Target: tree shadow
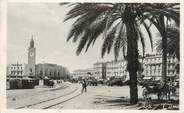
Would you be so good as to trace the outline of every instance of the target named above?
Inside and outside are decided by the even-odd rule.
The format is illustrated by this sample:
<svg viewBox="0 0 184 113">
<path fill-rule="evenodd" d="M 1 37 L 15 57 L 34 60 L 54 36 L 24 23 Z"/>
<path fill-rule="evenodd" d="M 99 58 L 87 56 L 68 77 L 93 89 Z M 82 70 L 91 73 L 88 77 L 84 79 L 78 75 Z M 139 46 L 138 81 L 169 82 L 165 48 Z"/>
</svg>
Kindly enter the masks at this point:
<svg viewBox="0 0 184 113">
<path fill-rule="evenodd" d="M 132 105 L 128 102 L 131 100 L 127 97 L 119 97 L 115 96 L 99 95 L 95 95 L 93 103 L 98 104 L 102 104 L 108 106 L 118 106 L 123 108 L 124 109 L 132 109 L 145 110 L 140 108 L 143 108 L 144 104 L 144 100 L 141 98 L 139 98 L 139 100 L 138 104 L 134 105 Z M 162 109 L 162 107 L 164 104 L 168 105 L 172 104 L 173 105 L 179 106 L 179 100 L 163 100 L 153 99 L 152 101 L 153 105 L 153 109 L 156 110 Z M 171 109 L 174 110 L 174 109 L 175 108 Z"/>
<path fill-rule="evenodd" d="M 129 100 L 131 100 L 125 97 L 110 96 L 104 95 L 95 95 L 93 103 L 94 102 L 96 104 L 105 104 L 109 106 L 130 106 Z"/>
</svg>

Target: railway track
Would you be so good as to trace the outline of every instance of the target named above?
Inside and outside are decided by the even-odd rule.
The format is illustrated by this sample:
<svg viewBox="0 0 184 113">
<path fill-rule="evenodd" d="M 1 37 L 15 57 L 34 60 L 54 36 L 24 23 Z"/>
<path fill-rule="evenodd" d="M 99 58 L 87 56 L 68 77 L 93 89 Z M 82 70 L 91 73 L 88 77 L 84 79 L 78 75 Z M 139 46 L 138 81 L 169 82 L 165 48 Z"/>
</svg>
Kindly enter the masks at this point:
<svg viewBox="0 0 184 113">
<path fill-rule="evenodd" d="M 80 95 L 81 94 L 78 87 L 75 87 L 73 90 L 66 93 L 62 95 L 49 99 L 38 102 L 33 104 L 29 104 L 24 106 L 18 107 L 15 109 L 25 109 L 23 108 L 30 109 L 47 109 L 52 108 L 56 106 L 72 99 Z"/>
<path fill-rule="evenodd" d="M 63 101 L 59 102 L 49 106 L 42 108 L 43 109 L 54 109 L 61 108 L 63 107 L 59 107 L 57 106 L 68 101 L 77 97 L 81 95 L 81 93 L 80 93 L 76 95 Z"/>
<path fill-rule="evenodd" d="M 65 85 L 64 86 L 54 89 L 49 89 L 38 91 L 37 93 L 29 94 L 30 93 L 26 94 L 25 93 L 23 94 L 19 94 L 18 97 L 14 96 L 13 97 L 16 97 L 17 99 L 20 98 L 26 98 L 27 96 L 32 97 L 30 96 L 41 95 L 44 93 L 49 91 L 53 91 L 58 90 L 65 89 L 69 86 Z M 12 97 L 11 95 L 10 98 L 8 95 L 7 99 L 12 99 Z M 26 95 L 26 96 L 25 97 L 25 95 Z"/>
</svg>

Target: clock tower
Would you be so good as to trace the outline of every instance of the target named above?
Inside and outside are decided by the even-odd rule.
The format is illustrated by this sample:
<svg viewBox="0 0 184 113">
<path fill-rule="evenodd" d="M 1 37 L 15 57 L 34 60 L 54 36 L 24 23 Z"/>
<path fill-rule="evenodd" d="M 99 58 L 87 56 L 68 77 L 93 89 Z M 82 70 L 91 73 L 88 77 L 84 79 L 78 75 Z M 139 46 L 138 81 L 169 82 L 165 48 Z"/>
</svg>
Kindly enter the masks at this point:
<svg viewBox="0 0 184 113">
<path fill-rule="evenodd" d="M 28 76 L 33 77 L 35 77 L 35 71 L 36 57 L 36 48 L 34 47 L 34 43 L 33 36 L 32 36 L 28 50 Z"/>
</svg>

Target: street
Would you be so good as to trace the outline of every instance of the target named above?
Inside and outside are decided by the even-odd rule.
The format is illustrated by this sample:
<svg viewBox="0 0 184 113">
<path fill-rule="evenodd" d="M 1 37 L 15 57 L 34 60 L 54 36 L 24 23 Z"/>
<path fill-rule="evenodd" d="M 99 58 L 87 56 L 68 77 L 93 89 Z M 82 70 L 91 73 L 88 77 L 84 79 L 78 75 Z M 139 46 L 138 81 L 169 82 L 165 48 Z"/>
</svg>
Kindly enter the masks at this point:
<svg viewBox="0 0 184 113">
<path fill-rule="evenodd" d="M 11 90 L 7 90 L 7 106 L 8 108 L 21 109 L 69 109 L 137 109 L 141 106 L 139 105 L 132 105 L 134 106 L 129 105 L 129 87 L 127 86 L 117 87 L 119 86 L 107 86 L 103 85 L 93 86 L 88 86 L 87 88 L 87 92 L 80 93 L 82 88 L 81 84 L 75 83 L 73 84 L 69 83 L 65 83 L 61 85 L 53 88 L 43 88 L 27 89 Z M 142 86 L 138 86 L 138 94 L 140 101 L 142 98 Z M 156 98 L 155 94 L 154 96 L 153 94 L 152 99 Z"/>
<path fill-rule="evenodd" d="M 42 109 L 52 104 L 58 103 L 62 103 L 54 106 L 51 107 L 55 109 L 61 108 L 66 109 L 101 109 L 105 108 L 112 109 L 119 109 L 123 106 L 117 105 L 117 104 L 122 102 L 122 99 L 129 98 L 129 86 L 119 87 L 116 86 L 112 87 L 100 85 L 98 86 L 88 86 L 87 88 L 87 92 L 81 93 L 81 84 L 66 84 L 67 86 L 68 87 L 55 89 L 49 88 L 45 88 L 27 89 L 11 90 L 7 90 L 7 107 L 10 108 L 31 108 Z M 141 95 L 142 89 L 143 88 L 139 87 L 139 96 L 141 99 Z M 61 95 L 64 95 L 62 99 Z M 50 102 L 53 101 L 54 99 L 54 102 Z"/>
<path fill-rule="evenodd" d="M 129 98 L 129 87 L 127 86 L 120 87 L 114 86 L 113 87 L 107 86 L 88 86 L 87 88 L 87 92 L 82 93 L 81 95 L 76 98 L 72 99 L 73 100 L 68 101 L 62 105 L 57 108 L 70 109 L 120 109 L 125 108 L 126 105 L 122 105 L 124 104 L 128 104 L 128 100 L 125 100 Z M 139 97 L 141 98 L 142 89 L 143 88 L 139 87 Z"/>
</svg>

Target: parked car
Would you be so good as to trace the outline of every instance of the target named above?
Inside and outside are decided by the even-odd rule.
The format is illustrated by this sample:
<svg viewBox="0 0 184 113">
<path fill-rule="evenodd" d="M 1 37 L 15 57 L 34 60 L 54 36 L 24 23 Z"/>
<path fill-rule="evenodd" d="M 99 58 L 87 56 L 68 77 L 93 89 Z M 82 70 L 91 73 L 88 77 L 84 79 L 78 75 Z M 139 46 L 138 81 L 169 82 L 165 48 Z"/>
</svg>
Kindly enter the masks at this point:
<svg viewBox="0 0 184 113">
<path fill-rule="evenodd" d="M 97 83 L 98 81 L 98 84 L 104 84 L 105 83 L 103 79 L 98 79 Z"/>
<path fill-rule="evenodd" d="M 119 78 L 116 78 L 109 80 L 105 83 L 109 86 L 119 86 L 128 85 L 129 81 L 124 81 L 123 79 Z"/>
<path fill-rule="evenodd" d="M 93 86 L 97 86 L 97 84 L 98 84 L 96 79 L 90 79 L 86 82 L 88 82 L 88 85 Z"/>
</svg>

